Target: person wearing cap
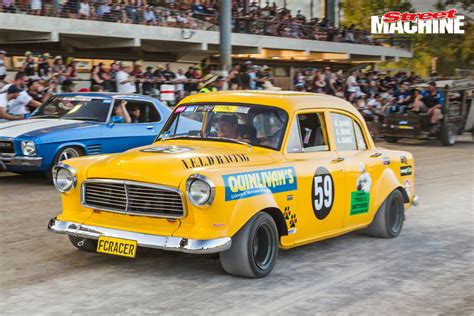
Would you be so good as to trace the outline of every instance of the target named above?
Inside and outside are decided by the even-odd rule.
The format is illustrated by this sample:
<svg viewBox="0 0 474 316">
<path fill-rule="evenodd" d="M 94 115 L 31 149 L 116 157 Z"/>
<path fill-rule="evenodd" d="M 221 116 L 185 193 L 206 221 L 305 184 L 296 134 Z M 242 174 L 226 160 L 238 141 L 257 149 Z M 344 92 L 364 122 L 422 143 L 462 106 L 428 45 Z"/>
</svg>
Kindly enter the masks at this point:
<svg viewBox="0 0 474 316">
<path fill-rule="evenodd" d="M 29 51 L 28 50 L 25 54 L 26 59 L 24 63 L 23 62 L 22 71 L 24 71 L 28 77 L 36 75 L 35 74 L 36 64 L 33 57 L 31 52 Z"/>
<path fill-rule="evenodd" d="M 34 94 L 37 93 L 40 87 L 39 80 L 35 79 L 29 81 L 27 85 L 27 90 L 23 90 L 18 86 L 16 86 L 22 90 L 19 94 L 15 99 L 8 102 L 8 113 L 16 115 L 24 115 L 28 114 L 33 110 L 39 107 L 43 102 L 34 99 L 30 92 Z"/>
<path fill-rule="evenodd" d="M 238 117 L 232 114 L 227 115 L 227 114 L 221 116 L 218 122 L 217 135 L 219 137 L 227 138 L 236 139 L 239 137 L 238 132 Z"/>
<path fill-rule="evenodd" d="M 207 75 L 203 77 L 202 82 L 200 85 L 199 93 L 203 93 L 216 92 L 218 91 L 217 87 L 213 84 L 218 80 L 218 76 L 214 74 L 207 74 Z"/>
<path fill-rule="evenodd" d="M 409 87 L 409 83 L 404 81 L 400 85 L 400 90 L 399 88 L 396 92 L 395 90 L 394 96 L 396 104 L 391 106 L 390 112 L 394 113 L 400 111 L 401 113 L 405 113 L 407 108 L 408 108 L 410 101 L 411 101 L 412 93 L 408 88 Z"/>
<path fill-rule="evenodd" d="M 61 89 L 63 93 L 74 92 L 74 91 L 76 84 L 71 80 L 69 79 L 67 79 L 62 82 Z"/>
<path fill-rule="evenodd" d="M 17 98 L 22 91 L 22 90 L 15 85 L 10 85 L 10 86 L 5 93 L 1 93 L 0 96 L 0 122 L 6 121 L 9 120 L 20 120 L 25 118 L 25 116 L 23 115 L 16 115 L 9 113 L 9 103 Z"/>
<path fill-rule="evenodd" d="M 66 68 L 65 70 L 64 62 L 62 56 L 56 56 L 54 59 L 52 70 L 52 77 L 54 77 L 54 81 L 59 85 L 61 85 L 66 78 L 65 75 Z"/>
<path fill-rule="evenodd" d="M 40 58 L 39 60 L 38 69 L 37 68 L 38 75 L 41 79 L 46 80 L 49 78 L 50 70 L 51 68 L 48 62 L 49 57 L 50 59 L 50 54 L 48 53 L 44 53 Z"/>
</svg>

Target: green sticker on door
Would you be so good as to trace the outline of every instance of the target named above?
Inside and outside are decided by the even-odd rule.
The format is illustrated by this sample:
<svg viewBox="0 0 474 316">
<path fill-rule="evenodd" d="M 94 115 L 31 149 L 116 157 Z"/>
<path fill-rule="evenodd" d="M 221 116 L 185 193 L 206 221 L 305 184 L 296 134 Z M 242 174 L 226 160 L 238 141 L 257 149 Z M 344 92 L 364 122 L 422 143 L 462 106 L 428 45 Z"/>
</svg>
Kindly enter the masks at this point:
<svg viewBox="0 0 474 316">
<path fill-rule="evenodd" d="M 360 190 L 362 191 L 357 191 L 351 192 L 351 202 L 350 215 L 356 215 L 360 214 L 367 213 L 369 209 L 370 193 Z"/>
</svg>

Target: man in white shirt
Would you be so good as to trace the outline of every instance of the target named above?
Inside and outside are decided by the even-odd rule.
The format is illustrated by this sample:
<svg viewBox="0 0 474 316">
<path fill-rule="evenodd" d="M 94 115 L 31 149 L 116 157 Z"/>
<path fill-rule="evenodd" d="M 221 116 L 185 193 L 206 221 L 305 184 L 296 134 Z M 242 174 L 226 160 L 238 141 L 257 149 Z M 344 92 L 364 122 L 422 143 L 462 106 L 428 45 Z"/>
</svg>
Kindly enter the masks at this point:
<svg viewBox="0 0 474 316">
<path fill-rule="evenodd" d="M 358 85 L 356 75 L 357 77 L 357 71 L 352 71 L 346 81 L 346 89 L 348 97 L 348 100 L 352 102 L 357 93 L 358 89 Z"/>
<path fill-rule="evenodd" d="M 120 67 L 120 71 L 118 71 L 115 78 L 117 87 L 117 92 L 120 93 L 134 93 L 136 92 L 135 79 L 129 75 L 130 68 L 128 66 L 121 64 Z"/>
<path fill-rule="evenodd" d="M 24 115 L 13 115 L 8 112 L 9 102 L 14 101 L 19 95 L 22 91 L 22 90 L 15 85 L 12 85 L 8 88 L 7 92 L 0 94 L 0 122 L 6 121 L 9 120 L 20 120 L 24 118 Z"/>
</svg>

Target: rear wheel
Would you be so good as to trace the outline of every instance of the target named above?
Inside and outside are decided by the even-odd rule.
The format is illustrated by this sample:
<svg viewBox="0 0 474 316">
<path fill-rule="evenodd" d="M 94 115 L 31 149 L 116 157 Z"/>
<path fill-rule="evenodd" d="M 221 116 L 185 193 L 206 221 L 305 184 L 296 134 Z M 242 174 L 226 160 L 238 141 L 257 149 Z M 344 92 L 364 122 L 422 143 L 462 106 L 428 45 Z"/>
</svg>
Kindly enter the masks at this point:
<svg viewBox="0 0 474 316">
<path fill-rule="evenodd" d="M 398 140 L 398 138 L 394 136 L 385 136 L 385 141 L 389 143 L 396 143 Z"/>
<path fill-rule="evenodd" d="M 259 278 L 264 277 L 270 273 L 275 265 L 279 246 L 279 236 L 276 224 L 271 216 L 266 213 L 262 212 L 255 215 L 232 239 L 232 245 L 230 249 L 224 252 L 220 253 L 220 260 L 223 268 L 228 274 L 253 278 Z"/>
<path fill-rule="evenodd" d="M 69 146 L 71 147 L 66 147 L 60 150 L 56 156 L 53 163 L 52 167 L 48 169 L 46 173 L 46 177 L 48 181 L 52 183 L 53 179 L 53 167 L 59 163 L 60 162 L 68 159 L 75 158 L 82 156 L 85 154 L 84 150 L 79 147 Z"/>
<path fill-rule="evenodd" d="M 446 123 L 442 125 L 440 134 L 440 138 L 442 145 L 447 146 L 453 146 L 456 141 L 456 133 L 453 124 Z"/>
<path fill-rule="evenodd" d="M 377 212 L 372 222 L 364 231 L 369 235 L 382 238 L 396 238 L 401 232 L 403 227 L 404 215 L 404 202 L 402 194 L 398 189 L 389 195 Z"/>
<path fill-rule="evenodd" d="M 95 240 L 80 237 L 76 237 L 69 235 L 68 236 L 70 241 L 73 246 L 80 250 L 91 252 L 96 252 L 97 246 L 97 241 Z"/>
</svg>

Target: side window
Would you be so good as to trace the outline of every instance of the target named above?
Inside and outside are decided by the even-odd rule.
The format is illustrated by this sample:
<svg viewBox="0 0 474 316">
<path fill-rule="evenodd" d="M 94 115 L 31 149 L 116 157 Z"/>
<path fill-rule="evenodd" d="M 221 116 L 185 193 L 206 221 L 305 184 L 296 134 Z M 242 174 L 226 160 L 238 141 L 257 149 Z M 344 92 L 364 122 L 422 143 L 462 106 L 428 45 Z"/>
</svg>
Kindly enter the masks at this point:
<svg viewBox="0 0 474 316">
<path fill-rule="evenodd" d="M 363 136 L 362 131 L 358 123 L 348 116 L 336 113 L 331 113 L 331 120 L 333 125 L 336 149 L 340 151 L 353 150 L 363 150 L 367 149 L 367 145 Z"/>
<path fill-rule="evenodd" d="M 367 149 L 367 145 L 366 143 L 360 126 L 357 122 L 353 121 L 354 128 L 355 130 L 355 134 L 358 150 L 365 150 Z"/>
<path fill-rule="evenodd" d="M 312 152 L 325 151 L 329 150 L 327 139 L 327 134 L 325 130 L 325 126 L 322 115 L 318 113 L 309 113 L 305 114 L 298 114 L 295 122 L 294 122 L 290 133 L 287 151 L 290 152 Z"/>
<path fill-rule="evenodd" d="M 146 101 L 134 100 L 126 100 L 127 102 L 126 107 L 129 114 L 131 118 L 131 123 L 144 123 L 157 122 L 161 120 L 160 114 L 152 103 Z"/>
</svg>

